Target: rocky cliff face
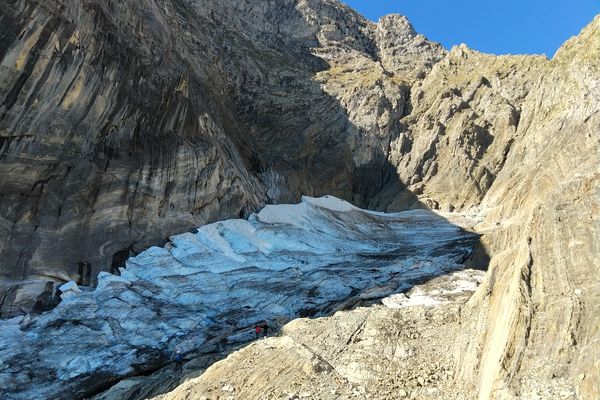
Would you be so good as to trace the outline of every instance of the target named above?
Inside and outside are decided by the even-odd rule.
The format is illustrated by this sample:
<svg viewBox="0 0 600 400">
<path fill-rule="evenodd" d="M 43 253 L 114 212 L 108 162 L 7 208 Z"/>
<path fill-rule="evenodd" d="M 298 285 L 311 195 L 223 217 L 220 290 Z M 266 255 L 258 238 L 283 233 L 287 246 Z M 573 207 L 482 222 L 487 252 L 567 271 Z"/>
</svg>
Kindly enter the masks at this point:
<svg viewBox="0 0 600 400">
<path fill-rule="evenodd" d="M 97 272 L 122 266 L 128 256 L 172 234 L 214 219 L 241 215 L 263 203 L 264 191 L 260 182 L 250 174 L 234 143 L 240 132 L 227 105 L 225 81 L 209 77 L 221 75 L 214 64 L 203 59 L 202 67 L 194 68 L 189 65 L 190 43 L 186 39 L 179 16 L 188 12 L 180 3 L 160 7 L 152 1 L 139 4 L 116 2 L 2 2 L 3 38 L 0 96 L 1 173 L 0 228 L 3 278 L 26 281 L 39 278 L 52 281 L 74 279 L 85 285 L 94 284 Z M 30 309 L 35 304 L 21 304 L 22 291 L 9 283 L 10 288 L 3 297 L 3 316 L 18 312 L 14 305 Z M 51 297 L 54 293 L 51 283 L 47 295 Z"/>
<path fill-rule="evenodd" d="M 521 117 L 512 148 L 501 171 L 482 202 L 482 208 L 487 217 L 480 230 L 487 231 L 485 242 L 492 257 L 487 287 L 472 300 L 471 322 L 480 339 L 459 347 L 459 352 L 469 349 L 465 358 L 459 357 L 463 376 L 472 376 L 478 371 L 477 383 L 483 396 L 503 398 L 520 395 L 534 397 L 531 389 L 534 382 L 569 382 L 578 398 L 595 398 L 599 394 L 600 366 L 597 355 L 599 349 L 598 312 L 600 304 L 597 294 L 600 283 L 598 251 L 598 175 L 600 163 L 599 130 L 600 96 L 598 74 L 600 63 L 600 19 L 598 16 L 579 36 L 566 43 L 540 73 L 532 76 L 533 85 L 523 103 Z"/>
<path fill-rule="evenodd" d="M 444 340 L 456 343 L 452 374 L 458 385 L 481 398 L 596 397 L 600 390 L 599 340 L 600 272 L 598 229 L 600 144 L 600 18 L 596 18 L 579 36 L 566 43 L 552 60 L 539 56 L 491 56 L 460 46 L 447 51 L 416 33 L 405 18 L 391 15 L 374 24 L 334 0 L 203 1 L 50 1 L 0 1 L 0 251 L 3 278 L 2 316 L 51 304 L 55 281 L 71 279 L 93 285 L 97 272 L 121 266 L 127 257 L 173 233 L 220 218 L 242 215 L 266 203 L 294 200 L 303 195 L 334 194 L 361 206 L 389 211 L 423 207 L 476 216 L 483 222 L 472 228 L 483 235 L 479 256 L 470 263 L 490 270 L 485 282 L 459 313 L 461 328 Z"/>
<path fill-rule="evenodd" d="M 267 202 L 298 200 L 301 195 L 334 194 L 364 206 L 385 183 L 396 178 L 387 162 L 389 143 L 406 108 L 408 85 L 394 74 L 399 73 L 409 82 L 426 73 L 445 51 L 416 34 L 406 20 L 390 17 L 387 23 L 376 26 L 334 1 L 217 2 L 172 0 L 167 2 L 59 1 L 1 2 L 0 141 L 0 223 L 2 270 L 2 316 L 45 308 L 54 297 L 54 284 L 73 279 L 84 285 L 94 285 L 98 271 L 115 271 L 129 256 L 174 234 L 214 220 L 245 215 Z"/>
</svg>

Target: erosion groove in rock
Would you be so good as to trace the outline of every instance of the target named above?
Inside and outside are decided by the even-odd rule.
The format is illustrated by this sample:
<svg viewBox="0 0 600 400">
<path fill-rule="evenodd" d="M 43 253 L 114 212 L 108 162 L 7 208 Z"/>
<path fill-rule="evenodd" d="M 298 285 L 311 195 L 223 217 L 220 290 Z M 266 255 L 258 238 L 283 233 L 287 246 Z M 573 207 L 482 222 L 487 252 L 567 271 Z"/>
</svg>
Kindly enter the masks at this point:
<svg viewBox="0 0 600 400">
<path fill-rule="evenodd" d="M 297 201 L 301 195 L 332 194 L 369 209 L 392 211 L 426 207 L 444 212 L 460 226 L 467 215 L 481 222 L 471 228 L 483 235 L 472 265 L 490 270 L 483 285 L 459 312 L 461 329 L 447 336 L 440 348 L 454 342 L 454 380 L 479 398 L 597 398 L 600 391 L 600 297 L 600 265 L 598 232 L 600 143 L 600 17 L 562 47 L 551 61 L 542 56 L 498 56 L 482 54 L 463 45 L 448 51 L 418 34 L 403 16 L 387 16 L 375 24 L 334 0 L 250 0 L 32 1 L 0 0 L 0 214 L 1 316 L 10 316 L 52 308 L 57 302 L 55 287 L 69 280 L 92 286 L 99 271 L 117 271 L 127 258 L 173 234 L 219 219 L 246 215 L 265 204 Z"/>
<path fill-rule="evenodd" d="M 333 197 L 304 198 L 302 204 L 268 206 L 248 220 L 229 220 L 200 227 L 197 234 L 189 233 L 172 237 L 164 248 L 154 247 L 129 260 L 119 276 L 101 273 L 96 291 L 82 292 L 74 282 L 62 286 L 62 302 L 53 310 L 39 316 L 6 320 L 1 324 L 0 387 L 5 399 L 78 398 L 92 394 L 125 377 L 151 371 L 165 364 L 174 351 L 179 350 L 186 354 L 217 354 L 252 339 L 255 321 L 266 319 L 275 327 L 295 317 L 324 315 L 364 300 L 375 299 L 410 287 L 414 283 L 460 269 L 469 256 L 478 237 L 457 227 L 429 211 L 419 210 L 388 214 L 364 211 Z"/>
</svg>

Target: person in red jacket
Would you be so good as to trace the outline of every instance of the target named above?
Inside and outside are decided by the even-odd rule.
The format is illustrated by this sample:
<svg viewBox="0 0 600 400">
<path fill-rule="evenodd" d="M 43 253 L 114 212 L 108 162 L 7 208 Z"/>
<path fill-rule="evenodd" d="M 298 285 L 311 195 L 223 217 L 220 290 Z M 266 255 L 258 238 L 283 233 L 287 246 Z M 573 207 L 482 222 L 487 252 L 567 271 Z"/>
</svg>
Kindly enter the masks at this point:
<svg viewBox="0 0 600 400">
<path fill-rule="evenodd" d="M 260 324 L 257 324 L 255 327 L 255 331 L 256 339 L 258 339 L 263 331 L 263 329 Z"/>
</svg>

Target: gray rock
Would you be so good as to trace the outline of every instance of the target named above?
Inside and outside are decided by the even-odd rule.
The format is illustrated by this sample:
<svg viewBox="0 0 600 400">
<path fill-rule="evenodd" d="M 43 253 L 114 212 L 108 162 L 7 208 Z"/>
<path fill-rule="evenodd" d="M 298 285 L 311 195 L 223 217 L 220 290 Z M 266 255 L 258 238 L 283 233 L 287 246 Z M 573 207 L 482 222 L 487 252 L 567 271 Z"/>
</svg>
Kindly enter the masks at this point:
<svg viewBox="0 0 600 400">
<path fill-rule="evenodd" d="M 14 2 L 3 0 L 0 5 L 3 30 L 0 57 L 0 249 L 3 285 L 2 317 L 31 311 L 38 293 L 20 290 L 18 280 L 57 284 L 70 280 L 93 286 L 99 271 L 116 271 L 128 257 L 175 234 L 215 220 L 246 215 L 268 202 L 297 201 L 301 195 L 333 194 L 364 206 L 393 176 L 387 162 L 387 150 L 406 102 L 406 87 L 378 62 L 396 35 L 403 39 L 394 48 L 416 50 L 412 28 L 405 22 L 397 26 L 392 19 L 381 28 L 336 1 L 191 1 L 80 1 Z M 440 59 L 445 52 L 431 43 L 433 59 Z M 360 78 L 352 88 L 343 81 L 358 74 Z M 378 37 L 386 38 L 385 50 L 378 43 Z M 13 293 L 29 293 L 20 298 Z"/>
</svg>

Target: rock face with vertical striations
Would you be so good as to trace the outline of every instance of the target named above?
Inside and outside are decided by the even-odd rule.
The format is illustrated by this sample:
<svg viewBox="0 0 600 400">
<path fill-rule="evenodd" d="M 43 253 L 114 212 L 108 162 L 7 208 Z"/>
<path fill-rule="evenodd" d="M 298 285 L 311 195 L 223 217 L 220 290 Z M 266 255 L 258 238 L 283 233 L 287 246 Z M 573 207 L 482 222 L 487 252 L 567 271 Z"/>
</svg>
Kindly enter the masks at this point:
<svg viewBox="0 0 600 400">
<path fill-rule="evenodd" d="M 596 18 L 579 36 L 568 41 L 540 73 L 531 76 L 532 85 L 521 106 L 521 117 L 511 149 L 502 168 L 480 205 L 487 219 L 478 229 L 485 233 L 484 244 L 492 258 L 486 284 L 471 301 L 468 320 L 477 340 L 461 338 L 457 350 L 461 378 L 474 379 L 482 397 L 509 398 L 521 396 L 525 398 L 554 398 L 553 387 L 565 385 L 574 398 L 593 399 L 600 393 L 600 324 L 600 262 L 598 245 L 600 193 L 600 79 L 600 16 Z"/>
<path fill-rule="evenodd" d="M 121 267 L 128 256 L 175 233 L 214 219 L 243 215 L 264 202 L 262 184 L 250 174 L 233 141 L 241 133 L 226 102 L 226 82 L 209 78 L 220 74 L 215 64 L 204 61 L 201 68 L 191 68 L 185 53 L 192 44 L 182 35 L 179 15 L 187 12 L 182 3 L 161 7 L 152 1 L 137 3 L 80 1 L 62 2 L 5 2 L 1 3 L 3 27 L 0 97 L 1 176 L 0 221 L 2 272 L 5 279 L 26 281 L 10 287 L 3 296 L 2 315 L 9 315 L 45 305 L 21 297 L 37 279 L 61 282 L 72 278 L 85 285 L 93 285 L 98 271 Z"/>
<path fill-rule="evenodd" d="M 83 285 L 94 285 L 98 271 L 116 271 L 127 258 L 173 234 L 216 220 L 247 215 L 265 204 L 295 201 L 302 195 L 334 194 L 361 207 L 389 211 L 426 207 L 442 213 L 460 225 L 462 216 L 475 217 L 480 222 L 469 227 L 482 235 L 480 248 L 470 265 L 490 269 L 479 290 L 451 316 L 460 327 L 428 344 L 454 348 L 452 362 L 444 359 L 453 383 L 431 398 L 464 392 L 479 398 L 597 398 L 600 388 L 600 258 L 598 244 L 600 197 L 600 17 L 562 47 L 551 60 L 543 56 L 498 56 L 483 54 L 462 45 L 448 51 L 418 34 L 404 16 L 385 16 L 376 25 L 335 0 L 191 0 L 140 1 L 50 0 L 44 2 L 0 0 L 0 264 L 2 275 L 0 297 L 2 317 L 55 306 L 57 284 L 72 279 Z"/>
<path fill-rule="evenodd" d="M 417 64 L 425 72 L 445 54 L 444 49 L 416 35 L 408 23 L 376 26 L 334 1 L 270 1 L 257 4 L 246 1 L 169 1 L 165 2 L 61 1 L 35 2 L 0 1 L 2 25 L 0 55 L 0 226 L 2 269 L 2 316 L 50 307 L 55 299 L 55 285 L 73 279 L 84 285 L 94 285 L 98 271 L 116 271 L 128 257 L 177 233 L 217 219 L 244 216 L 267 202 L 296 201 L 303 195 L 335 194 L 363 206 L 394 175 L 386 160 L 389 142 L 406 107 L 408 86 L 393 74 L 398 70 L 411 77 L 410 60 L 423 45 L 429 50 Z M 404 42 L 393 44 L 395 37 L 402 37 Z M 396 59 L 391 54 L 406 53 Z"/>
</svg>

